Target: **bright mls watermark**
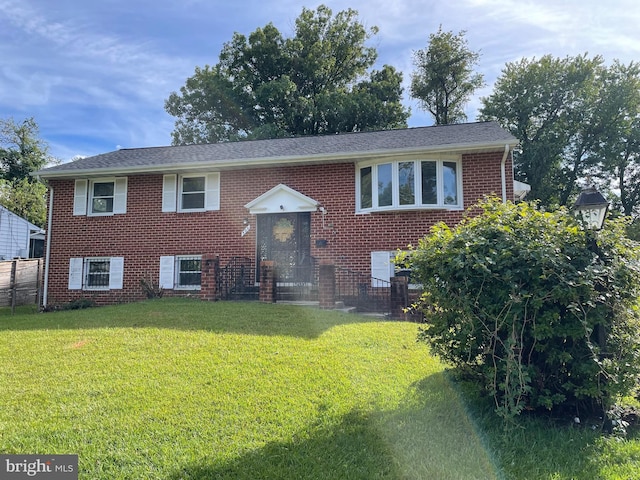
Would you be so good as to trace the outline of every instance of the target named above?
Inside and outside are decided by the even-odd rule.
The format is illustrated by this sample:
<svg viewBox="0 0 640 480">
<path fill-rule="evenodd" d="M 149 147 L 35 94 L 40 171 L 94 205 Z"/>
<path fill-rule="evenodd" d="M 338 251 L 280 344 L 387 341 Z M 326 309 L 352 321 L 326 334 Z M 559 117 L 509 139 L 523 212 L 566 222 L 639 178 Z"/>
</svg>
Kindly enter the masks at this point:
<svg viewBox="0 0 640 480">
<path fill-rule="evenodd" d="M 45 480 L 78 480 L 78 455 L 10 455 L 2 454 L 0 457 L 0 480 L 38 479 Z"/>
</svg>

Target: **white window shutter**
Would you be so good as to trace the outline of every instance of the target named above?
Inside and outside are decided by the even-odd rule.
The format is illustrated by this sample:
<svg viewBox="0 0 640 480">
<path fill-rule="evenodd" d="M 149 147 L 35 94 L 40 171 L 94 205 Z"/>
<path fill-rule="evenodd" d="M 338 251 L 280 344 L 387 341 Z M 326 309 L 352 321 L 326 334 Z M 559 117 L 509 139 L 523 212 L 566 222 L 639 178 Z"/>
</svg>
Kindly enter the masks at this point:
<svg viewBox="0 0 640 480">
<path fill-rule="evenodd" d="M 83 281 L 83 258 L 70 258 L 69 265 L 68 290 L 77 290 L 82 289 Z"/>
<path fill-rule="evenodd" d="M 109 285 L 109 289 L 123 289 L 124 257 L 111 257 L 110 260 Z"/>
<path fill-rule="evenodd" d="M 88 181 L 85 179 L 80 179 L 75 181 L 74 199 L 73 210 L 73 215 L 86 215 L 87 211 L 87 193 Z"/>
<path fill-rule="evenodd" d="M 373 251 L 371 254 L 371 274 L 372 278 L 386 281 L 390 281 L 394 267 L 392 261 L 391 261 L 393 253 L 386 251 Z"/>
<path fill-rule="evenodd" d="M 177 188 L 177 175 L 173 174 L 163 175 L 163 183 L 162 206 L 162 212 L 176 212 Z"/>
<path fill-rule="evenodd" d="M 175 260 L 174 256 L 160 256 L 160 263 L 159 284 L 161 288 L 166 289 L 174 289 L 174 265 Z"/>
<path fill-rule="evenodd" d="M 127 201 L 127 177 L 121 177 L 115 179 L 114 188 L 114 197 L 113 214 L 122 214 L 126 213 Z"/>
<path fill-rule="evenodd" d="M 211 173 L 206 175 L 205 210 L 220 210 L 220 173 Z"/>
</svg>

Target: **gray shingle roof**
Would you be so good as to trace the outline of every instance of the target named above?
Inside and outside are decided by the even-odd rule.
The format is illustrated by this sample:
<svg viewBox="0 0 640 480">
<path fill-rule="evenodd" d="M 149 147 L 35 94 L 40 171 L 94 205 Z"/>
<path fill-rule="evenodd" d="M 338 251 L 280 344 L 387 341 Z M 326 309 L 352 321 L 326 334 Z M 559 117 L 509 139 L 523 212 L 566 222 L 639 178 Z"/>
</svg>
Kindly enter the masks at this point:
<svg viewBox="0 0 640 480">
<path fill-rule="evenodd" d="M 242 166 L 335 161 L 379 155 L 413 151 L 458 151 L 497 148 L 506 144 L 515 145 L 518 141 L 495 122 L 472 123 L 381 131 L 319 136 L 300 137 L 207 144 L 123 149 L 82 159 L 45 169 L 35 173 L 45 178 L 124 172 L 145 172 L 205 168 L 229 168 Z"/>
</svg>

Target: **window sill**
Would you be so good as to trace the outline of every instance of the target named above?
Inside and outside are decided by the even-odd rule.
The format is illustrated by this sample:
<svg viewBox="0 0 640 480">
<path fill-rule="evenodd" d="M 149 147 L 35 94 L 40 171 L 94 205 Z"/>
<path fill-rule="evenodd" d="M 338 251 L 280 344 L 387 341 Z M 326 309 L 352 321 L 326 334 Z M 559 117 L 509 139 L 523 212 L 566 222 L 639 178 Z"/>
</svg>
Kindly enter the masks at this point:
<svg viewBox="0 0 640 480">
<path fill-rule="evenodd" d="M 438 205 L 436 206 L 418 206 L 396 207 L 390 207 L 371 209 L 357 210 L 356 214 L 386 213 L 393 213 L 412 212 L 419 211 L 423 212 L 436 211 L 464 211 L 464 207 L 460 206 L 446 206 Z"/>
<path fill-rule="evenodd" d="M 178 208 L 177 213 L 197 213 L 206 212 L 207 210 L 203 208 L 200 208 L 196 209 L 179 209 Z"/>
<path fill-rule="evenodd" d="M 108 212 L 104 213 L 87 213 L 87 216 L 90 217 L 101 217 L 112 216 L 115 214 L 112 212 Z"/>
</svg>

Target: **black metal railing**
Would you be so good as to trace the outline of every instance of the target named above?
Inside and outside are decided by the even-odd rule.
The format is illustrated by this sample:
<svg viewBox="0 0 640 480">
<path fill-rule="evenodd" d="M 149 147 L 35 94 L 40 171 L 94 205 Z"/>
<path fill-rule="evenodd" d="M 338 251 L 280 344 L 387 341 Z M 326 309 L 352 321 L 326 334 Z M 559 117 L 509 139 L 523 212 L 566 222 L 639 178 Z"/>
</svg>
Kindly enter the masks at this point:
<svg viewBox="0 0 640 480">
<path fill-rule="evenodd" d="M 220 268 L 218 276 L 218 287 L 219 297 L 224 300 L 254 300 L 258 298 L 259 291 L 255 282 L 255 267 L 252 259 L 247 257 L 232 257 L 229 262 L 225 267 Z"/>
<path fill-rule="evenodd" d="M 364 312 L 369 312 L 390 313 L 391 307 L 391 283 L 385 280 L 374 278 L 369 275 L 347 269 L 340 267 L 336 267 L 336 280 L 335 287 L 336 301 L 342 302 L 346 307 L 355 307 L 357 311 Z"/>
</svg>

